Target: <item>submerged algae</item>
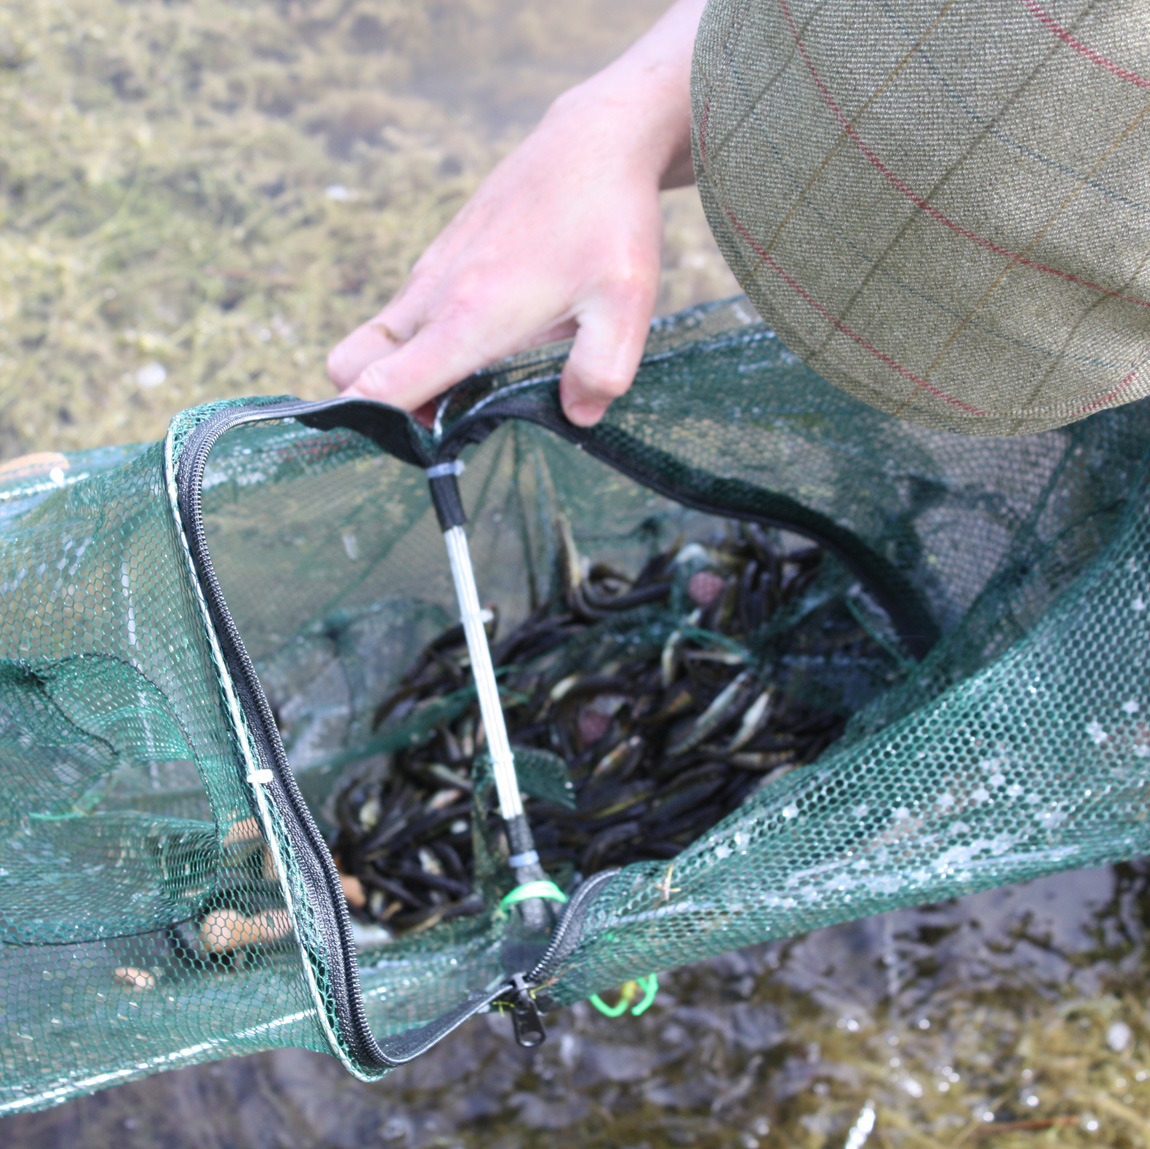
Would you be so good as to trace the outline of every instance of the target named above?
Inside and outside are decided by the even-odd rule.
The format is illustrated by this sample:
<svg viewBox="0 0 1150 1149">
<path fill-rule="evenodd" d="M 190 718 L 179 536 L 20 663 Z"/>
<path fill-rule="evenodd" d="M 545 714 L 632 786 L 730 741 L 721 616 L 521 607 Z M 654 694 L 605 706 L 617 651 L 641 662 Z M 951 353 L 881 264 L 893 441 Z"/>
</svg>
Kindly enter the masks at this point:
<svg viewBox="0 0 1150 1149">
<path fill-rule="evenodd" d="M 701 1149 L 1029 1149 L 1037 1147 L 1132 1149 L 1146 1145 L 1150 1129 L 1150 1013 L 1146 1006 L 1150 870 L 1125 866 L 1051 877 L 938 905 L 897 912 L 734 953 L 665 975 L 655 1004 L 640 1017 L 604 1018 L 584 1002 L 549 1017 L 549 1041 L 536 1051 L 522 1051 L 510 1040 L 507 1019 L 495 1015 L 473 1022 L 428 1056 L 369 1086 L 353 1080 L 331 1057 L 290 1049 L 167 1073 L 43 1112 L 0 1120 L 0 1136 L 14 1148 L 78 1142 L 143 1149 L 159 1144 L 215 1149 L 240 1145 L 300 1149 L 393 1145 L 411 1149 L 544 1149 L 574 1143 L 595 1149 L 697 1147 Z"/>
</svg>

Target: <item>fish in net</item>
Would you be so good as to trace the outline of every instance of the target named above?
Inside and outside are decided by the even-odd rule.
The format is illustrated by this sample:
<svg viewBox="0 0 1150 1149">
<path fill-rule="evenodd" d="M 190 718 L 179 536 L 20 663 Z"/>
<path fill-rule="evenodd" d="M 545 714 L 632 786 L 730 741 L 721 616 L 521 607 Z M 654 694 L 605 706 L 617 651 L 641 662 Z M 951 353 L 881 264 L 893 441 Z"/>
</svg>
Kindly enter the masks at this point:
<svg viewBox="0 0 1150 1149">
<path fill-rule="evenodd" d="M 849 714 L 878 689 L 895 682 L 909 662 L 889 618 L 851 575 L 821 546 L 753 523 L 724 522 L 703 541 L 677 540 L 634 573 L 580 556 L 565 519 L 557 532 L 562 540 L 555 593 L 501 641 L 490 610 L 487 631 L 536 847 L 544 870 L 568 891 L 597 871 L 645 860 L 672 859 L 767 782 L 813 761 L 840 735 Z M 481 764 L 485 740 L 461 624 L 447 629 L 429 643 L 374 714 L 374 728 L 411 729 L 416 741 L 348 782 L 336 799 L 338 829 L 330 842 L 350 905 L 359 916 L 400 933 L 483 911 L 486 902 L 476 883 L 476 854 L 485 851 L 505 865 L 511 848 L 490 806 L 490 784 Z"/>
</svg>

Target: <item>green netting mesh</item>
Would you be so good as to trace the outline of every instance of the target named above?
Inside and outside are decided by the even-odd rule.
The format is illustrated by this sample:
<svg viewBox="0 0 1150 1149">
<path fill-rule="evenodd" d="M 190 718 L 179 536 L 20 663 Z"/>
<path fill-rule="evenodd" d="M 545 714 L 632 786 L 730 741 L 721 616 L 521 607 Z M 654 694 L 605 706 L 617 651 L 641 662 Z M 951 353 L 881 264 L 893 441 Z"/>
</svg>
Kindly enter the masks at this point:
<svg viewBox="0 0 1150 1149">
<path fill-rule="evenodd" d="M 656 323 L 638 381 L 598 428 L 580 433 L 559 418 L 554 348 L 466 382 L 445 402 L 433 433 L 376 404 L 293 405 L 274 400 L 199 408 L 178 416 L 164 445 L 32 458 L 0 474 L 0 904 L 1 1110 L 33 1108 L 163 1068 L 286 1044 L 333 1051 L 365 1078 L 385 1071 L 361 1039 L 364 1025 L 382 1041 L 435 1019 L 517 971 L 504 940 L 515 914 L 491 900 L 482 913 L 388 941 L 360 929 L 350 963 L 318 836 L 331 831 L 341 780 L 387 750 L 372 715 L 421 650 L 457 617 L 448 568 L 421 464 L 462 454 L 468 466 L 460 480 L 481 594 L 513 626 L 555 571 L 560 514 L 583 549 L 635 570 L 654 535 L 703 537 L 720 517 L 758 520 L 821 540 L 886 609 L 919 659 L 852 716 L 844 735 L 815 763 L 770 782 L 675 860 L 673 886 L 662 862 L 639 863 L 598 881 L 537 990 L 543 1005 L 563 1005 L 633 978 L 740 946 L 887 909 L 1139 854 L 1150 844 L 1144 789 L 1150 745 L 1145 668 L 1150 607 L 1146 481 L 1150 415 L 1141 402 L 1051 432 L 1010 439 L 970 439 L 900 421 L 864 406 L 810 372 L 738 299 Z M 271 721 L 319 831 L 312 835 L 277 764 Z M 197 559 L 198 515 L 214 575 Z M 246 649 L 264 699 L 235 657 Z"/>
</svg>

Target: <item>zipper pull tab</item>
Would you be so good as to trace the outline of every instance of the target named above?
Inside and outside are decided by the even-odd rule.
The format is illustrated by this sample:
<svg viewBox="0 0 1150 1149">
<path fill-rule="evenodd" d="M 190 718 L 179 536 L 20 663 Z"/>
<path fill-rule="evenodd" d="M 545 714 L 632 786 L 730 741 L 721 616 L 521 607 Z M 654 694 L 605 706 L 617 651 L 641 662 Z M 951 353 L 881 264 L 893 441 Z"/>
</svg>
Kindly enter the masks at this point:
<svg viewBox="0 0 1150 1149">
<path fill-rule="evenodd" d="M 512 978 L 508 993 L 510 999 L 513 1028 L 516 1041 L 523 1048 L 534 1048 L 542 1044 L 546 1038 L 546 1032 L 540 1011 L 530 992 L 530 984 L 523 973 L 516 973 Z"/>
</svg>

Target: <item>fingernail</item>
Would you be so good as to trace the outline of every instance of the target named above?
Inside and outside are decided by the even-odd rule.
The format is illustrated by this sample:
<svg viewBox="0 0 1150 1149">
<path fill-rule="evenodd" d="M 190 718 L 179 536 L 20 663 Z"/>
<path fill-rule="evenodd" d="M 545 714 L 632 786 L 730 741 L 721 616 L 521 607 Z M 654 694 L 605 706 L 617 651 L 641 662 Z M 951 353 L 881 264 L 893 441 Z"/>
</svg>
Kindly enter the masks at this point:
<svg viewBox="0 0 1150 1149">
<path fill-rule="evenodd" d="M 346 355 L 345 346 L 346 341 L 344 341 L 329 350 L 326 360 L 326 369 L 331 381 L 338 386 L 346 375 L 345 360 Z"/>
<path fill-rule="evenodd" d="M 578 402 L 568 406 L 565 412 L 569 420 L 577 426 L 586 427 L 592 426 L 600 420 L 606 409 L 603 405 L 586 402 Z"/>
</svg>

